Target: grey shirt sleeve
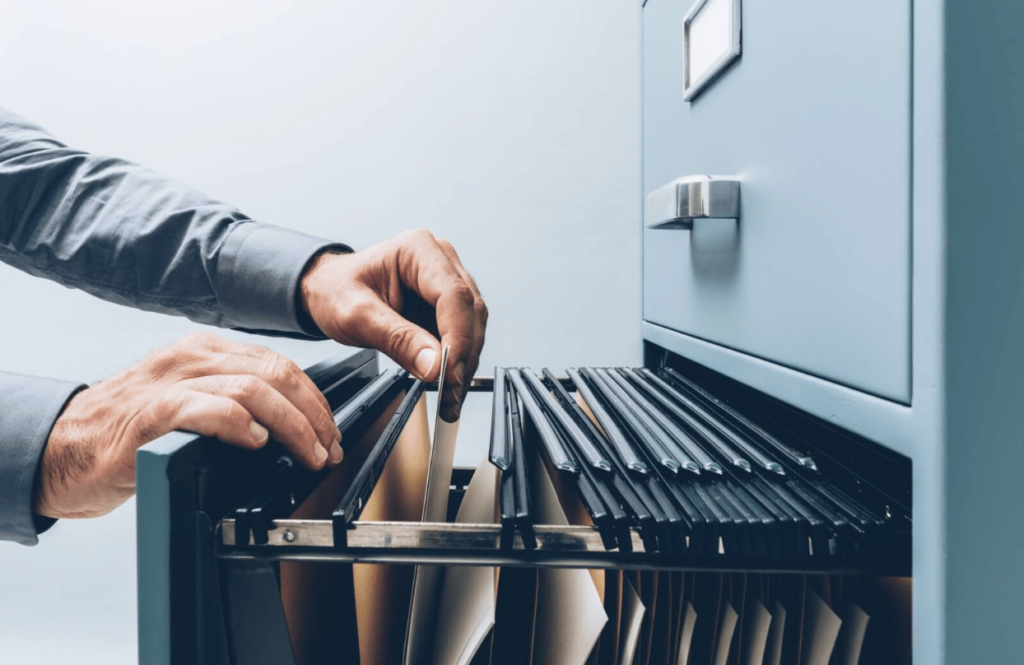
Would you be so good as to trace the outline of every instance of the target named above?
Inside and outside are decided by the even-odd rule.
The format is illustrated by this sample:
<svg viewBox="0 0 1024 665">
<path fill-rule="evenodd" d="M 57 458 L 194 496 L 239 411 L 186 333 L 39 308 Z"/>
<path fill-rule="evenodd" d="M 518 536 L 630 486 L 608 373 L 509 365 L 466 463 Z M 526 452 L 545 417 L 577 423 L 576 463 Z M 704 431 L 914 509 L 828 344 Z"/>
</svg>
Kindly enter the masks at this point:
<svg viewBox="0 0 1024 665">
<path fill-rule="evenodd" d="M 150 311 L 182 315 L 200 323 L 272 334 L 323 338 L 313 325 L 302 322 L 297 300 L 299 279 L 307 262 L 323 248 L 346 246 L 276 226 L 255 222 L 234 208 L 137 165 L 118 159 L 93 155 L 66 147 L 37 125 L 0 108 L 0 261 L 33 274 L 117 303 Z"/>
<path fill-rule="evenodd" d="M 201 323 L 275 335 L 322 339 L 323 335 L 310 320 L 304 320 L 298 298 L 299 282 L 304 268 L 314 256 L 326 248 L 349 249 L 345 246 L 276 226 L 255 222 L 234 208 L 132 163 L 68 148 L 36 124 L 0 108 L 0 260 L 23 271 L 93 294 L 103 299 L 149 311 L 181 315 Z M 43 448 L 53 423 L 79 384 L 11 374 L 0 374 L 0 538 L 34 544 L 37 532 L 30 511 L 32 484 Z"/>
<path fill-rule="evenodd" d="M 83 386 L 72 382 L 0 372 L 0 471 L 0 540 L 10 540 L 26 545 L 36 544 L 38 532 L 50 524 L 33 516 L 32 504 L 38 464 L 55 421 L 72 395 Z"/>
</svg>

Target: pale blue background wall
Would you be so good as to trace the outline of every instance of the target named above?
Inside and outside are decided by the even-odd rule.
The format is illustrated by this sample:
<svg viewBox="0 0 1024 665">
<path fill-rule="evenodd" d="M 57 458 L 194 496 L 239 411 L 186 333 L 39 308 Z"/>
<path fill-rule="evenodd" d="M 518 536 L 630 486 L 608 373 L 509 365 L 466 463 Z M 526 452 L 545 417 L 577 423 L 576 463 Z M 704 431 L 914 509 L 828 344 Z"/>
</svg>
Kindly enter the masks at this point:
<svg viewBox="0 0 1024 665">
<path fill-rule="evenodd" d="M 33 118 L 76 147 L 139 161 L 241 207 L 255 218 L 334 238 L 362 247 L 421 224 L 453 242 L 481 286 L 493 313 L 483 365 L 629 364 L 639 362 L 638 194 L 638 12 L 636 3 L 620 0 L 385 2 L 305 2 L 293 9 L 280 2 L 78 2 L 54 0 L 4 4 L 0 26 L 0 104 Z M 130 503 L 105 519 L 57 525 L 35 549 L 0 543 L 0 642 L 3 662 L 135 663 L 134 506 Z M 93 382 L 197 327 L 184 320 L 124 310 L 0 266 L 0 368 Z M 475 463 L 483 454 L 487 423 L 485 399 L 470 402 L 458 462 Z M 306 366 L 332 353 L 329 345 L 270 340 L 264 342 Z"/>
</svg>

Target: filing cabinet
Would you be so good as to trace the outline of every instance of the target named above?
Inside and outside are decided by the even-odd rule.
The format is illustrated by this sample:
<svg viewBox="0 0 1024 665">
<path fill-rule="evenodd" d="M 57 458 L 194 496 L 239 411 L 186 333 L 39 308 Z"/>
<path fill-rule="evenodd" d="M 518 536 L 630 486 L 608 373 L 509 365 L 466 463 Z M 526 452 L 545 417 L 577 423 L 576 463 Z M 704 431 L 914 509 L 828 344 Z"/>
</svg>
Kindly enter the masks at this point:
<svg viewBox="0 0 1024 665">
<path fill-rule="evenodd" d="M 1020 662 L 1024 635 L 1019 629 L 1024 580 L 1019 561 L 1024 538 L 1013 520 L 1024 498 L 1019 477 L 1024 464 L 1024 279 L 1021 171 L 1024 166 L 1024 3 L 1001 0 L 898 0 L 849 3 L 791 0 L 742 2 L 738 34 L 741 53 L 695 95 L 684 95 L 684 19 L 695 5 L 691 0 L 644 0 L 640 8 L 642 32 L 643 331 L 648 366 L 669 351 L 736 379 L 766 396 L 910 457 L 913 468 L 913 648 L 915 664 Z M 714 200 L 693 177 L 739 182 L 739 211 L 734 217 L 707 212 Z M 719 12 L 728 0 L 708 0 Z"/>
</svg>

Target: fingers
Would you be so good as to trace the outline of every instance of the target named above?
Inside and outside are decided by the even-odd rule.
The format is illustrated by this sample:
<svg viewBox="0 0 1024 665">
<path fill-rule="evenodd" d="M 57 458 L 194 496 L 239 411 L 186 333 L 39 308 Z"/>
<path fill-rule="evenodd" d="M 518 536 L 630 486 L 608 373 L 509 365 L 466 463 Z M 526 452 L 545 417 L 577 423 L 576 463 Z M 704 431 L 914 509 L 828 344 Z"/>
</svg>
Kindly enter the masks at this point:
<svg viewBox="0 0 1024 665">
<path fill-rule="evenodd" d="M 446 380 L 453 387 L 441 396 L 442 417 L 450 421 L 458 418 L 464 393 L 464 384 L 468 384 L 473 355 L 479 363 L 479 349 L 474 353 L 477 340 L 477 294 L 474 283 L 462 267 L 452 248 L 448 254 L 428 231 L 415 231 L 403 235 L 399 247 L 398 262 L 401 280 L 413 289 L 428 303 L 435 307 L 437 325 L 442 344 L 450 345 L 449 371 Z M 482 335 L 478 341 L 482 348 Z"/>
<path fill-rule="evenodd" d="M 332 412 L 325 398 L 308 377 L 291 361 L 267 350 L 265 354 L 237 355 L 225 358 L 222 369 L 218 374 L 249 375 L 257 377 L 277 391 L 299 410 L 315 431 L 318 441 L 330 454 L 331 463 L 336 463 L 341 460 L 342 452 L 340 445 L 341 435 L 334 421 Z"/>
<path fill-rule="evenodd" d="M 297 365 L 289 359 L 264 347 L 255 345 L 245 344 L 225 339 L 221 340 L 226 343 L 225 351 L 231 353 L 252 358 L 264 364 L 265 374 L 273 376 L 278 373 L 287 385 L 297 385 L 303 387 L 308 395 L 312 397 L 325 410 L 330 414 L 330 406 L 326 398 L 308 375 Z M 338 435 L 336 427 L 332 433 Z"/>
<path fill-rule="evenodd" d="M 454 415 L 458 417 L 461 406 L 469 387 L 470 382 L 478 369 L 481 355 L 485 340 L 485 335 L 489 312 L 476 283 L 465 269 L 453 246 L 447 240 L 437 239 L 438 245 L 471 289 L 474 296 L 473 310 L 474 314 L 473 339 L 469 354 L 465 360 L 456 359 L 445 381 L 452 381 L 452 387 L 458 389 L 459 404 Z"/>
<path fill-rule="evenodd" d="M 183 430 L 217 438 L 226 443 L 240 447 L 253 449 L 262 447 L 269 439 L 269 431 L 257 423 L 249 412 L 236 401 L 227 397 L 177 387 L 166 391 L 154 401 L 133 420 L 133 426 L 137 433 L 135 437 L 140 445 L 176 430 Z"/>
<path fill-rule="evenodd" d="M 311 379 L 291 360 L 262 346 L 236 342 L 205 331 L 190 334 L 180 343 L 205 347 L 215 353 L 228 353 L 248 357 L 264 363 L 262 375 L 279 375 L 289 384 L 297 382 L 305 387 L 315 400 L 319 402 L 324 409 L 330 411 L 330 407 L 326 398 Z M 194 376 L 201 375 L 193 371 Z"/>
<path fill-rule="evenodd" d="M 185 339 L 193 345 L 202 347 L 209 351 L 200 361 L 193 363 L 186 375 L 193 378 L 215 375 L 232 375 L 256 377 L 279 393 L 298 410 L 313 429 L 320 444 L 328 453 L 331 465 L 340 462 L 343 455 L 340 445 L 341 435 L 335 423 L 327 400 L 305 373 L 292 361 L 263 347 L 238 343 L 207 333 L 200 333 Z"/>
<path fill-rule="evenodd" d="M 406 370 L 421 380 L 430 381 L 440 372 L 440 344 L 430 333 L 406 319 L 381 299 L 369 295 L 353 305 L 348 315 L 351 328 L 358 331 L 357 342 L 361 345 L 375 348 L 384 352 Z"/>
<path fill-rule="evenodd" d="M 403 240 L 398 249 L 398 264 L 401 281 L 415 291 L 429 304 L 435 306 L 437 325 L 442 345 L 451 345 L 451 354 L 454 359 L 466 360 L 472 347 L 474 328 L 474 295 L 473 290 L 442 250 L 435 238 L 428 231 L 413 231 L 399 237 Z"/>
<path fill-rule="evenodd" d="M 330 452 L 334 439 L 328 441 L 326 447 L 320 439 L 312 423 L 297 407 L 272 385 L 254 375 L 222 375 L 196 378 L 179 383 L 178 388 L 192 393 L 231 400 L 248 414 L 251 421 L 269 431 L 269 435 L 279 442 L 298 460 L 309 468 L 316 470 L 325 466 L 329 461 L 336 464 L 341 461 L 340 446 L 332 459 Z M 240 446 L 251 447 L 243 439 L 225 440 Z M 257 439 L 251 434 L 248 440 L 250 444 Z M 260 430 L 253 428 L 253 433 Z"/>
</svg>

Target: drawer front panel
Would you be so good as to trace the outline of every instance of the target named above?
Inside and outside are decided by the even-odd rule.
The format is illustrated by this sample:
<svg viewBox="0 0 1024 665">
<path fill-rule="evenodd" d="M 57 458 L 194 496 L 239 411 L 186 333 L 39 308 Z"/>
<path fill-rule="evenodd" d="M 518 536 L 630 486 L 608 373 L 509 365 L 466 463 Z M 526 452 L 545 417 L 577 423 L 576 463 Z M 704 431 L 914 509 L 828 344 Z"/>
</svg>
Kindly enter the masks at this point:
<svg viewBox="0 0 1024 665">
<path fill-rule="evenodd" d="M 649 0 L 643 11 L 644 195 L 679 177 L 703 174 L 741 177 L 741 220 L 698 219 L 691 229 L 644 229 L 644 317 L 647 321 L 891 399 L 910 402 L 910 91 L 910 0 L 868 0 L 854 4 L 807 0 L 747 1 L 742 4 L 742 56 L 691 103 L 682 100 L 682 22 L 692 0 Z"/>
</svg>

